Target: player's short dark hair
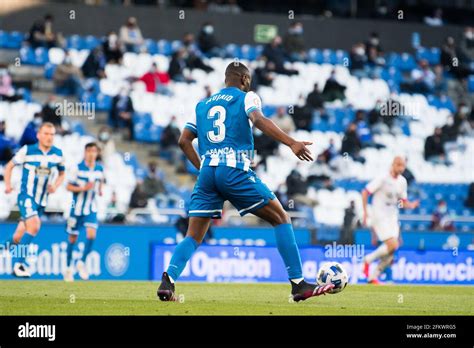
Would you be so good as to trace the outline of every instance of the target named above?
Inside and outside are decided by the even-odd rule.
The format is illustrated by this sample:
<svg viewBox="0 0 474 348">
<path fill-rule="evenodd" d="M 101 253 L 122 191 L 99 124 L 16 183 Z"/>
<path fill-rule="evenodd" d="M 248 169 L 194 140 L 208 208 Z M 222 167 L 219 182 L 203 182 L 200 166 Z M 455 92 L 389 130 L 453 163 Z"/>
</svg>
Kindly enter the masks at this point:
<svg viewBox="0 0 474 348">
<path fill-rule="evenodd" d="M 89 142 L 89 144 L 88 142 L 85 146 L 86 151 L 88 148 L 95 147 L 98 149 L 99 149 L 99 147 L 97 143 L 93 142 Z"/>
<path fill-rule="evenodd" d="M 250 71 L 247 66 L 242 63 L 239 61 L 232 61 L 227 67 L 225 71 L 225 76 L 234 75 L 240 75 L 238 76 L 249 75 L 250 77 Z"/>
</svg>

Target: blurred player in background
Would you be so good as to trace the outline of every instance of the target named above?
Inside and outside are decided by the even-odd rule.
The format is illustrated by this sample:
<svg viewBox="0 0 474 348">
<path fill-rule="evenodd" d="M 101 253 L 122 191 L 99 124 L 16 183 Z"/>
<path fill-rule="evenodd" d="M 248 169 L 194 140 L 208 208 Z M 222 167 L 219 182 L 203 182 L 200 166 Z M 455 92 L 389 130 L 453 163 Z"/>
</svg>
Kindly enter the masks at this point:
<svg viewBox="0 0 474 348">
<path fill-rule="evenodd" d="M 80 231 L 86 230 L 86 242 L 82 257 L 76 265 L 80 278 L 84 280 L 88 279 L 89 275 L 86 269 L 85 262 L 88 255 L 91 251 L 98 227 L 97 214 L 96 193 L 101 196 L 104 179 L 102 166 L 96 162 L 99 154 L 99 149 L 97 143 L 87 143 L 85 147 L 84 160 L 77 165 L 67 185 L 67 190 L 73 193 L 72 206 L 71 204 L 70 216 L 67 222 L 66 232 L 68 233 L 67 262 L 67 268 L 64 274 L 64 280 L 70 282 L 74 280 L 74 269 L 72 256 L 75 243 L 76 244 Z"/>
<path fill-rule="evenodd" d="M 186 156 L 200 172 L 191 199 L 189 210 L 190 219 L 186 237 L 177 246 L 172 257 L 167 271 L 163 273 L 162 282 L 156 295 L 163 301 L 175 300 L 175 282 L 182 272 L 186 264 L 203 239 L 210 225 L 211 218 L 220 218 L 225 200 L 229 200 L 238 210 L 241 216 L 251 212 L 274 226 L 277 246 L 286 267 L 291 286 L 293 299 L 298 301 L 323 294 L 333 288 L 333 284 L 320 286 L 304 282 L 301 260 L 290 218 L 274 194 L 256 175 L 250 168 L 253 151 L 252 124 L 268 136 L 290 147 L 294 154 L 301 160 L 312 161 L 311 153 L 307 147 L 311 142 L 297 141 L 285 133 L 271 120 L 265 117 L 262 113 L 260 97 L 253 92 L 249 92 L 252 77 L 247 67 L 236 61 L 227 66 L 225 73 L 225 88 L 196 105 L 195 121 L 187 124 L 181 136 L 179 143 Z M 198 138 L 199 154 L 193 149 L 192 140 Z"/>
<path fill-rule="evenodd" d="M 365 256 L 364 261 L 364 271 L 369 283 L 378 284 L 379 282 L 378 278 L 385 269 L 390 266 L 393 260 L 394 252 L 398 249 L 399 245 L 400 230 L 398 218 L 398 208 L 414 209 L 419 206 L 419 201 L 410 202 L 407 198 L 407 181 L 401 174 L 404 172 L 406 165 L 404 157 L 396 156 L 393 161 L 389 173 L 370 181 L 362 192 L 363 208 L 363 223 L 366 227 L 368 218 L 368 197 L 373 194 L 373 199 L 371 213 L 371 222 L 372 242 L 376 245 L 376 238 L 382 243 L 371 253 Z M 369 274 L 370 263 L 380 259 L 378 266 L 372 274 Z"/>
<path fill-rule="evenodd" d="M 6 165 L 4 174 L 5 188 L 5 192 L 8 194 L 12 192 L 11 180 L 12 172 L 15 165 L 22 165 L 22 171 L 21 188 L 18 197 L 18 205 L 21 217 L 16 230 L 12 237 L 7 242 L 7 246 L 22 244 L 27 251 L 29 245 L 40 230 L 41 224 L 40 218 L 43 213 L 47 203 L 48 194 L 53 194 L 62 183 L 64 179 L 65 168 L 63 155 L 61 150 L 53 145 L 55 132 L 55 127 L 52 123 L 46 122 L 41 125 L 37 133 L 38 143 L 31 145 L 26 145 L 21 148 L 10 162 Z M 25 261 L 26 255 L 22 255 L 13 261 L 14 265 L 13 270 L 14 275 L 18 277 L 29 277 L 31 276 Z M 55 180 L 53 178 L 53 169 L 56 168 L 59 174 Z"/>
</svg>

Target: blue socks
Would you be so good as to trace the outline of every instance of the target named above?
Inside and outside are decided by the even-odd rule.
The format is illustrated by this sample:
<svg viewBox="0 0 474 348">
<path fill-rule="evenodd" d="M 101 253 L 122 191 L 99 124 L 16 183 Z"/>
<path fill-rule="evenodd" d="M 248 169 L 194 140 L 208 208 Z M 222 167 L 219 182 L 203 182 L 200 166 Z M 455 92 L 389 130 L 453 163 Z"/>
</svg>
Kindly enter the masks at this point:
<svg viewBox="0 0 474 348">
<path fill-rule="evenodd" d="M 27 232 L 25 232 L 19 244 L 20 245 L 25 246 L 22 248 L 18 250 L 24 250 L 28 253 L 30 243 L 31 243 L 35 236 L 34 236 Z M 26 255 L 22 255 L 17 258 L 17 262 L 24 263 L 25 263 Z"/>
<path fill-rule="evenodd" d="M 88 255 L 91 252 L 94 239 L 86 239 L 85 247 L 84 250 L 82 258 L 82 261 L 85 262 Z"/>
<path fill-rule="evenodd" d="M 67 250 L 66 249 L 67 257 L 67 265 L 68 267 L 71 266 L 72 260 L 72 255 L 74 247 L 75 244 L 72 243 L 68 241 Z"/>
<path fill-rule="evenodd" d="M 299 252 L 296 242 L 293 229 L 291 224 L 282 224 L 274 227 L 275 231 L 276 242 L 278 250 L 283 260 L 287 270 L 289 279 L 296 279 L 303 278 L 301 258 Z"/>
<path fill-rule="evenodd" d="M 193 238 L 188 236 L 183 239 L 176 247 L 167 270 L 168 275 L 175 281 L 177 280 L 184 269 L 188 261 L 192 255 L 199 245 Z"/>
</svg>

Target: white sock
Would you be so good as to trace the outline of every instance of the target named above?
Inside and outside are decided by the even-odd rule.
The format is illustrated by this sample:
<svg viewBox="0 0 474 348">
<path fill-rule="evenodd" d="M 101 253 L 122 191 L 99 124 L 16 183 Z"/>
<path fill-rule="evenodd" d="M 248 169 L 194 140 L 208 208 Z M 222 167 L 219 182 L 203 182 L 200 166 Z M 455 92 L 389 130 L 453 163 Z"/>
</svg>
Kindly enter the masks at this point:
<svg viewBox="0 0 474 348">
<path fill-rule="evenodd" d="M 370 263 L 371 263 L 380 258 L 386 255 L 388 255 L 388 248 L 386 244 L 384 243 L 383 242 L 380 246 L 371 253 L 365 256 L 365 262 Z"/>
<path fill-rule="evenodd" d="M 304 280 L 304 278 L 297 278 L 293 279 L 290 279 L 290 281 L 296 284 L 300 284 L 299 283 Z"/>
</svg>

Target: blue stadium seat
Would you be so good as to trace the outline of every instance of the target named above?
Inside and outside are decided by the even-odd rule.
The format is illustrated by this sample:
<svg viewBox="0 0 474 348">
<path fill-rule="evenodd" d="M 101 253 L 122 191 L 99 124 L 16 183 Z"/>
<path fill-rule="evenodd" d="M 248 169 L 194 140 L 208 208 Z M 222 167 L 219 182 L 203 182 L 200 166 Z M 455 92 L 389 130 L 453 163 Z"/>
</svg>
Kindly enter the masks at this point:
<svg viewBox="0 0 474 348">
<path fill-rule="evenodd" d="M 2 30 L 0 30 L 0 48 L 7 48 L 9 35 L 8 34 L 8 33 Z"/>
<path fill-rule="evenodd" d="M 170 42 L 166 40 L 160 39 L 162 40 L 158 40 L 157 45 L 157 53 L 160 54 L 168 56 L 172 54 L 173 52 L 174 51 Z"/>
<path fill-rule="evenodd" d="M 96 107 L 97 111 L 108 111 L 111 109 L 112 103 L 112 97 L 108 95 L 102 93 L 98 93 L 96 97 Z"/>
<path fill-rule="evenodd" d="M 10 32 L 8 36 L 5 48 L 14 49 L 20 49 L 21 46 L 23 41 L 24 41 L 24 34 L 17 31 L 12 31 L 14 32 Z"/>
<path fill-rule="evenodd" d="M 240 46 L 239 46 L 235 44 L 229 44 L 225 46 L 225 49 L 226 55 L 233 59 L 235 58 L 242 59 L 242 54 Z"/>
<path fill-rule="evenodd" d="M 322 64 L 323 60 L 323 55 L 321 51 L 317 49 L 313 48 L 308 51 L 308 57 L 309 61 L 314 63 L 321 64 Z"/>
<path fill-rule="evenodd" d="M 257 57 L 257 50 L 254 46 L 250 45 L 242 45 L 240 49 L 242 58 L 251 61 L 255 60 Z"/>
<path fill-rule="evenodd" d="M 49 62 L 45 64 L 44 71 L 44 77 L 49 80 L 51 80 L 53 77 L 55 69 L 56 69 L 56 65 Z"/>
<path fill-rule="evenodd" d="M 474 75 L 470 75 L 468 79 L 468 86 L 469 92 L 474 92 Z"/>
<path fill-rule="evenodd" d="M 34 60 L 33 64 L 35 65 L 44 66 L 49 60 L 48 54 L 48 50 L 47 49 L 42 47 L 39 47 L 34 50 Z"/>
<path fill-rule="evenodd" d="M 22 47 L 19 52 L 20 54 L 20 59 L 22 64 L 31 65 L 33 65 L 35 61 L 35 55 L 33 49 L 30 47 Z"/>
<path fill-rule="evenodd" d="M 91 50 L 100 45 L 101 44 L 101 40 L 95 36 L 89 35 L 85 37 L 84 43 L 85 49 Z"/>
<path fill-rule="evenodd" d="M 436 47 L 429 48 L 421 47 L 417 50 L 416 54 L 417 60 L 419 60 L 424 59 L 428 61 L 430 65 L 434 65 L 439 64 L 440 60 L 440 49 Z"/>
<path fill-rule="evenodd" d="M 84 39 L 81 36 L 77 35 L 70 35 L 66 40 L 66 45 L 67 49 L 72 49 L 81 50 L 87 47 Z"/>
<path fill-rule="evenodd" d="M 417 64 L 415 59 L 411 54 L 407 53 L 397 54 L 399 53 L 390 53 L 387 60 L 387 65 L 390 67 L 394 67 L 399 69 L 403 71 L 410 71 L 417 67 Z"/>
<path fill-rule="evenodd" d="M 148 53 L 149 53 L 152 55 L 159 53 L 157 42 L 151 39 L 146 39 L 145 41 L 145 45 L 147 49 Z"/>
</svg>

